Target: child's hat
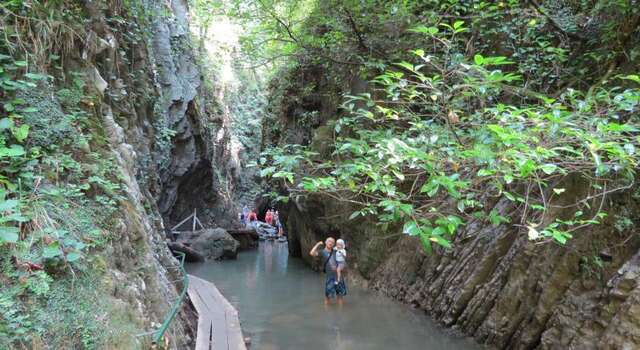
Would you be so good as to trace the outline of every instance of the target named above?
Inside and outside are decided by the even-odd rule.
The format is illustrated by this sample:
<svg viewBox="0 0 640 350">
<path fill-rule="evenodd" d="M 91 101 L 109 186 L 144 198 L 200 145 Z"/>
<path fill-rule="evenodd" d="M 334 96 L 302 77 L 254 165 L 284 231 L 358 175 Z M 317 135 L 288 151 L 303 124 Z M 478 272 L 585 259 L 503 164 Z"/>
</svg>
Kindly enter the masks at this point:
<svg viewBox="0 0 640 350">
<path fill-rule="evenodd" d="M 338 239 L 336 242 L 336 244 L 340 244 L 346 247 L 345 241 L 342 239 Z"/>
</svg>

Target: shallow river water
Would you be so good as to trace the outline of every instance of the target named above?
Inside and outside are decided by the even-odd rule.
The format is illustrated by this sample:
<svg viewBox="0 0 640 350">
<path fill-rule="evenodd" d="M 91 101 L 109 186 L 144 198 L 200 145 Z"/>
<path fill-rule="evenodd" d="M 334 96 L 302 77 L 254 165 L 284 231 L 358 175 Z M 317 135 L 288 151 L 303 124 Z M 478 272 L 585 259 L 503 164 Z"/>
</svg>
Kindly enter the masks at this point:
<svg viewBox="0 0 640 350">
<path fill-rule="evenodd" d="M 323 276 L 310 270 L 300 259 L 289 258 L 286 243 L 270 242 L 261 242 L 257 250 L 240 252 L 237 260 L 191 264 L 187 266 L 187 272 L 215 283 L 225 297 L 238 309 L 244 334 L 251 338 L 251 349 L 314 350 L 328 350 L 422 349 L 429 350 L 480 349 L 473 342 L 446 334 L 423 313 L 372 292 L 350 285 L 343 307 L 323 305 Z"/>
</svg>

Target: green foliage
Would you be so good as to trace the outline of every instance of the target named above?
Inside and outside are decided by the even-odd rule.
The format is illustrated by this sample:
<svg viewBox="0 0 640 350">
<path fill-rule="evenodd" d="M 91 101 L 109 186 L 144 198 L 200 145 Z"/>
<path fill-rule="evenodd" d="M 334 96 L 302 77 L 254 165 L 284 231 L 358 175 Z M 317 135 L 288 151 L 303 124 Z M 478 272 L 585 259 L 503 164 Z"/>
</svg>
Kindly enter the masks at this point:
<svg viewBox="0 0 640 350">
<path fill-rule="evenodd" d="M 75 279 L 70 277 L 54 280 L 43 271 L 39 271 L 26 278 L 21 286 L 10 287 L 4 286 L 0 288 L 0 335 L 0 348 L 12 348 L 19 344 L 26 347 L 44 343 L 53 348 L 71 348 L 94 349 L 107 347 L 134 348 L 129 335 L 137 331 L 131 328 L 128 311 L 122 306 L 115 304 L 107 292 L 98 287 L 104 282 L 94 277 L 102 275 L 99 271 L 91 270 Z M 108 314 L 110 318 L 104 318 Z"/>
<path fill-rule="evenodd" d="M 335 122 L 335 150 L 330 160 L 316 158 L 302 147 L 265 151 L 263 177 L 281 179 L 294 196 L 299 192 L 319 192 L 361 207 L 351 216 L 372 215 L 382 224 L 404 222 L 404 233 L 420 236 L 426 251 L 432 243 L 447 247 L 458 228 L 470 220 L 486 217 L 494 226 L 517 219 L 483 205 L 489 199 L 511 202 L 519 208 L 521 225 L 528 228 L 530 239 L 549 239 L 563 245 L 580 228 L 599 223 L 604 214 L 597 208 L 607 194 L 630 188 L 635 181 L 638 157 L 640 122 L 634 115 L 639 109 L 640 89 L 614 86 L 589 95 L 570 88 L 553 98 L 526 88 L 521 74 L 503 70 L 513 65 L 520 66 L 513 58 L 477 54 L 467 58 L 463 53 L 468 34 L 465 23 L 455 22 L 449 25 L 413 27 L 412 31 L 432 39 L 432 46 L 412 51 L 416 62 L 400 61 L 373 79 L 376 97 L 368 93 L 347 97 L 343 107 L 346 113 Z M 588 180 L 599 195 L 576 199 L 573 219 L 549 221 L 550 211 L 565 189 L 555 186 L 570 176 Z"/>
<path fill-rule="evenodd" d="M 18 240 L 20 231 L 16 226 L 29 220 L 22 212 L 24 204 L 20 197 L 14 194 L 19 192 L 21 181 L 30 177 L 31 174 L 19 171 L 29 165 L 37 158 L 38 152 L 26 149 L 24 144 L 29 134 L 30 125 L 23 123 L 23 116 L 38 111 L 21 99 L 15 97 L 15 91 L 30 89 L 37 86 L 35 81 L 42 79 L 40 75 L 33 74 L 22 76 L 19 72 L 24 62 L 15 60 L 10 56 L 0 54 L 0 88 L 1 96 L 5 96 L 4 100 L 0 102 L 3 111 L 0 118 L 0 211 L 3 215 L 0 220 L 0 244 L 7 242 L 14 243 Z"/>
<path fill-rule="evenodd" d="M 95 97 L 86 93 L 84 75 L 73 73 L 55 78 L 47 74 L 37 73 L 37 68 L 21 57 L 36 58 L 40 57 L 36 51 L 25 52 L 12 50 L 9 42 L 3 41 L 0 45 L 0 261 L 2 268 L 0 275 L 0 348 L 24 347 L 44 337 L 72 343 L 74 335 L 44 335 L 52 327 L 43 323 L 41 317 L 33 315 L 46 299 L 55 298 L 55 292 L 64 280 L 72 280 L 89 271 L 95 256 L 108 241 L 113 218 L 122 199 L 121 182 L 109 149 L 105 150 L 100 116 L 92 114 Z M 95 346 L 97 329 L 86 329 L 85 333 L 77 335 L 85 348 Z M 77 328 L 90 322 L 61 312 L 59 316 L 78 320 Z M 52 21 L 61 14 L 52 10 L 48 15 Z M 42 9 L 41 4 L 35 3 L 32 15 Z M 29 20 L 40 23 L 43 19 L 30 16 Z M 21 33 L 12 32 L 18 41 Z M 23 9 L 16 2 L 16 10 Z M 51 62 L 58 59 L 51 54 Z"/>
<path fill-rule="evenodd" d="M 580 262 L 580 271 L 584 277 L 598 280 L 602 280 L 605 266 L 605 262 L 597 255 L 586 255 L 581 257 Z"/>
</svg>

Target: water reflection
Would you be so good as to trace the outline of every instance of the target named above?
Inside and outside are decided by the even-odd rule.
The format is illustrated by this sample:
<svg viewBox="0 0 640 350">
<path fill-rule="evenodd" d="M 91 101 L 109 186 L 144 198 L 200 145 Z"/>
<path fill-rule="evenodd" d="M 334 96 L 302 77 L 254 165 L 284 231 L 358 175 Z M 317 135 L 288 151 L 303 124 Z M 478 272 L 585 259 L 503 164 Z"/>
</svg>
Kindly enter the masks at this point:
<svg viewBox="0 0 640 350">
<path fill-rule="evenodd" d="M 312 271 L 298 259 L 289 259 L 286 243 L 272 242 L 261 242 L 257 250 L 240 253 L 238 260 L 188 265 L 187 269 L 193 274 L 214 282 L 221 291 L 239 311 L 245 335 L 252 337 L 252 349 L 302 349 L 306 350 L 345 349 L 478 349 L 471 341 L 446 335 L 423 314 L 388 299 L 355 287 L 351 287 L 343 308 L 333 305 L 326 307 L 323 303 L 323 277 Z"/>
</svg>

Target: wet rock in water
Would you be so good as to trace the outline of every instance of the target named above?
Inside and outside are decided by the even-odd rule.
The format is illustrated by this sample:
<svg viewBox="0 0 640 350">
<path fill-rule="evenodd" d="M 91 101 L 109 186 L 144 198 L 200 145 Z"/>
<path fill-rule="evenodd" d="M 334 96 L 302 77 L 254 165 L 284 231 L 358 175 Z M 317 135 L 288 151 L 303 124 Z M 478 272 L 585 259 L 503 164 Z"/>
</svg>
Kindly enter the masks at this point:
<svg viewBox="0 0 640 350">
<path fill-rule="evenodd" d="M 239 244 L 226 230 L 219 228 L 214 229 L 208 229 L 196 231 L 189 233 L 182 233 L 177 242 L 185 245 L 201 254 L 207 259 L 236 259 Z"/>
<path fill-rule="evenodd" d="M 273 226 L 265 223 L 259 222 L 256 226 L 255 231 L 261 236 L 267 236 L 276 235 L 277 233 L 277 229 Z"/>
<path fill-rule="evenodd" d="M 250 249 L 258 247 L 258 240 L 259 236 L 255 229 L 251 228 L 246 229 L 231 229 L 227 231 L 233 238 L 237 240 L 240 245 L 240 250 L 246 249 Z"/>
</svg>

